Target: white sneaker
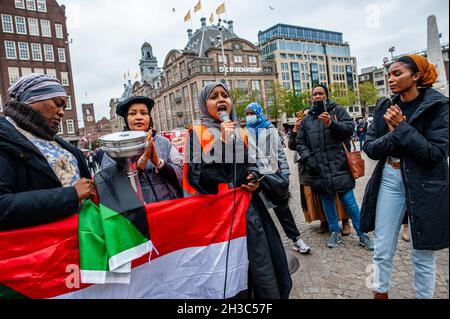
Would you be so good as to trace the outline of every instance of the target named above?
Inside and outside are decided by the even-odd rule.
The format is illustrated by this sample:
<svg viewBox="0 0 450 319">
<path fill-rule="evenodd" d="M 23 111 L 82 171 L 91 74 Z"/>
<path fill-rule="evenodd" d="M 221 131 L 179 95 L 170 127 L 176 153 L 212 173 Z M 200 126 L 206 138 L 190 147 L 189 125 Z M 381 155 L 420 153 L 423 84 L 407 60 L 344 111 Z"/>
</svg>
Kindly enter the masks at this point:
<svg viewBox="0 0 450 319">
<path fill-rule="evenodd" d="M 298 239 L 298 241 L 294 243 L 293 248 L 293 250 L 298 252 L 302 254 L 308 254 L 310 251 L 311 250 L 309 246 L 306 245 L 302 239 Z"/>
</svg>

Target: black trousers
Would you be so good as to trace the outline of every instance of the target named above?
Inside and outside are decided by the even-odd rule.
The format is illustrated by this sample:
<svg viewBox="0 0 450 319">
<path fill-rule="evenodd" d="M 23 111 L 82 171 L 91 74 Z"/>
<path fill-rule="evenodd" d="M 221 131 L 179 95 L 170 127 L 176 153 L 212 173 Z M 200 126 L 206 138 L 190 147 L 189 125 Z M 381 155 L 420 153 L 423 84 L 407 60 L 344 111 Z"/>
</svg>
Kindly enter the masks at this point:
<svg viewBox="0 0 450 319">
<path fill-rule="evenodd" d="M 295 223 L 292 213 L 288 204 L 285 204 L 287 205 L 276 207 L 275 206 L 274 211 L 287 237 L 295 242 L 300 235 L 300 233 Z"/>
</svg>

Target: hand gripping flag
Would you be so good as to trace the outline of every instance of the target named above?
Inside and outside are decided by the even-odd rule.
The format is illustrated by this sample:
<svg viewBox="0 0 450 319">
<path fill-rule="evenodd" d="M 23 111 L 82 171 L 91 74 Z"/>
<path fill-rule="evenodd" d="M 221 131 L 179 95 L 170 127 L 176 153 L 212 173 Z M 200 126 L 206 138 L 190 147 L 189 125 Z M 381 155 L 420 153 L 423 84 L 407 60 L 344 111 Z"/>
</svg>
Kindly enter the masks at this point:
<svg viewBox="0 0 450 319">
<path fill-rule="evenodd" d="M 80 214 L 79 236 L 80 242 L 81 283 L 129 283 L 131 276 L 131 262 L 151 251 L 152 247 L 148 225 L 146 210 L 143 203 L 139 200 L 126 175 L 118 166 L 114 165 L 99 172 L 95 177 L 96 190 L 101 204 L 97 207 L 91 203 L 84 206 Z M 95 248 L 95 253 L 91 253 L 91 248 Z"/>
</svg>

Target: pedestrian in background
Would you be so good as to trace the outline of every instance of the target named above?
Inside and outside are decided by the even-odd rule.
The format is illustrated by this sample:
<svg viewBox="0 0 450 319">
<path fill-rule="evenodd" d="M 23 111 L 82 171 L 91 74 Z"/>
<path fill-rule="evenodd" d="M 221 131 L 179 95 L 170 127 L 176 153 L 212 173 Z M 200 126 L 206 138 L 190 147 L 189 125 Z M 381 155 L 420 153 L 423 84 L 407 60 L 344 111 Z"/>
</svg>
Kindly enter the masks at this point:
<svg viewBox="0 0 450 319">
<path fill-rule="evenodd" d="M 367 122 L 363 120 L 365 119 L 360 119 L 358 122 L 356 129 L 358 140 L 359 140 L 360 148 L 361 152 L 363 149 L 363 145 L 366 137 L 367 129 Z"/>
<path fill-rule="evenodd" d="M 362 207 L 361 226 L 365 231 L 375 230 L 375 247 L 373 261 L 375 268 L 374 297 L 378 299 L 387 299 L 391 285 L 392 265 L 397 246 L 399 232 L 406 210 L 408 215 L 412 247 L 412 257 L 416 298 L 429 299 L 433 297 L 435 285 L 435 251 L 447 248 L 449 243 L 448 182 L 449 114 L 449 99 L 431 87 L 437 78 L 436 68 L 420 55 L 410 55 L 401 58 L 390 66 L 388 78 L 389 87 L 395 95 L 392 99 L 383 99 L 378 103 L 374 116 L 374 120 L 369 129 L 364 150 L 371 159 L 379 161 L 367 186 Z"/>
</svg>

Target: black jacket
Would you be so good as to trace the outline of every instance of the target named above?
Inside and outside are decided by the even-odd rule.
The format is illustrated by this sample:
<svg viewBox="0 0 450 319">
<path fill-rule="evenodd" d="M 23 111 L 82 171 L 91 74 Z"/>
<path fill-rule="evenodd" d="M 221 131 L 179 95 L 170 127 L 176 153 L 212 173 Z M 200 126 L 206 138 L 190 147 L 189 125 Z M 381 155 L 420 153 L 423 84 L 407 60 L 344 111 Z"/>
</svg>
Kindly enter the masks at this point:
<svg viewBox="0 0 450 319">
<path fill-rule="evenodd" d="M 376 206 L 384 165 L 392 149 L 401 153 L 401 170 L 406 194 L 408 215 L 410 220 L 413 245 L 415 249 L 428 250 L 438 250 L 448 247 L 449 231 L 448 157 L 449 137 L 449 99 L 432 88 L 424 89 L 424 99 L 422 103 L 416 110 L 408 122 L 401 123 L 391 134 L 383 117 L 391 103 L 389 99 L 379 101 L 374 116 L 374 120 L 368 130 L 364 150 L 370 158 L 379 161 L 367 186 L 361 210 L 361 230 L 367 232 L 375 229 Z M 394 103 L 400 97 L 396 95 L 393 99 Z"/>
<path fill-rule="evenodd" d="M 247 231 L 247 246 L 249 265 L 249 289 L 254 297 L 258 299 L 288 299 L 292 286 L 292 280 L 289 271 L 285 250 L 278 231 L 263 201 L 258 194 L 254 193 L 246 213 Z M 194 153 L 193 142 L 196 138 L 192 130 L 189 135 L 189 150 L 186 150 L 190 160 L 187 166 L 189 184 L 202 194 L 218 194 L 218 183 L 227 183 L 233 186 L 234 164 L 216 163 L 207 164 L 196 156 L 201 156 L 201 152 Z M 237 187 L 246 182 L 246 177 L 250 171 L 258 177 L 257 168 L 254 164 L 236 163 Z M 247 159 L 247 154 L 243 157 Z"/>
<path fill-rule="evenodd" d="M 305 163 L 310 175 L 309 182 L 312 189 L 317 194 L 330 196 L 335 194 L 352 190 L 355 186 L 355 182 L 350 172 L 348 167 L 342 142 L 348 142 L 353 132 L 353 122 L 351 117 L 343 107 L 339 106 L 334 101 L 329 101 L 327 108 L 332 118 L 332 123 L 329 128 L 314 115 L 314 107 L 303 121 L 297 134 L 296 140 L 297 144 L 297 150 L 303 162 Z"/>
<path fill-rule="evenodd" d="M 77 193 L 74 187 L 63 188 L 59 180 L 49 165 L 46 159 L 34 145 L 19 132 L 14 127 L 6 118 L 0 118 L 0 230 L 31 226 L 52 221 L 78 212 L 79 206 Z M 91 178 L 82 152 L 57 136 L 56 142 L 76 157 L 80 171 L 82 177 Z"/>
</svg>

